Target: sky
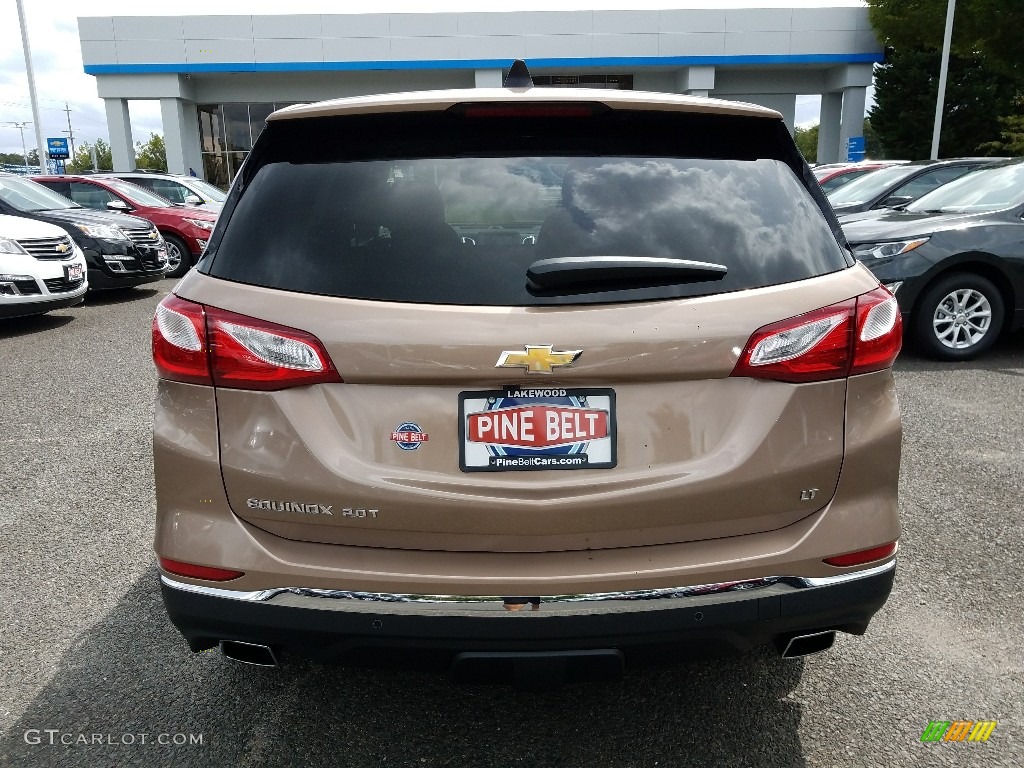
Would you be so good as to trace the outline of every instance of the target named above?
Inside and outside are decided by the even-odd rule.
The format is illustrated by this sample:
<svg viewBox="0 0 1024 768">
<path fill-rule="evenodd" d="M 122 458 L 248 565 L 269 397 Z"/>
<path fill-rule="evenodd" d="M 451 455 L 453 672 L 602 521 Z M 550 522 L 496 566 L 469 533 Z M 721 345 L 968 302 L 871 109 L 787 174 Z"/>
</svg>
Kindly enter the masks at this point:
<svg viewBox="0 0 1024 768">
<path fill-rule="evenodd" d="M 600 10 L 677 8 L 862 6 L 862 0 L 677 0 L 670 2 L 635 0 L 517 0 L 508 4 L 483 6 L 478 0 L 377 0 L 371 5 L 341 0 L 290 0 L 286 3 L 264 0 L 50 0 L 23 0 L 32 52 L 44 139 L 64 135 L 68 128 L 65 102 L 69 106 L 76 144 L 108 137 L 103 102 L 96 95 L 96 79 L 83 72 L 77 25 L 78 16 L 138 16 L 224 14 L 327 13 L 475 11 L 484 10 Z M 0 152 L 22 152 L 20 130 L 4 124 L 11 122 L 32 122 L 32 116 L 15 0 L 0 0 Z M 135 141 L 145 141 L 151 133 L 162 133 L 158 101 L 131 101 L 130 106 Z M 805 125 L 817 122 L 820 99 L 816 96 L 798 96 L 796 124 Z M 34 125 L 27 126 L 23 134 L 29 151 L 36 146 Z"/>
</svg>

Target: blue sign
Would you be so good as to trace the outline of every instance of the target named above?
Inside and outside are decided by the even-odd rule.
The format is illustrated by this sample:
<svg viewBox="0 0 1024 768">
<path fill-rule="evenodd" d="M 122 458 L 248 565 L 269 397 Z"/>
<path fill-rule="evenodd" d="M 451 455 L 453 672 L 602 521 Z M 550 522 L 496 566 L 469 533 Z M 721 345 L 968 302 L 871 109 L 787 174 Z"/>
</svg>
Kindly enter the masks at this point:
<svg viewBox="0 0 1024 768">
<path fill-rule="evenodd" d="M 47 138 L 47 151 L 50 158 L 55 160 L 62 159 L 70 159 L 68 138 Z"/>
<path fill-rule="evenodd" d="M 847 161 L 856 162 L 863 160 L 865 156 L 865 136 L 857 136 L 848 138 L 847 149 Z"/>
</svg>

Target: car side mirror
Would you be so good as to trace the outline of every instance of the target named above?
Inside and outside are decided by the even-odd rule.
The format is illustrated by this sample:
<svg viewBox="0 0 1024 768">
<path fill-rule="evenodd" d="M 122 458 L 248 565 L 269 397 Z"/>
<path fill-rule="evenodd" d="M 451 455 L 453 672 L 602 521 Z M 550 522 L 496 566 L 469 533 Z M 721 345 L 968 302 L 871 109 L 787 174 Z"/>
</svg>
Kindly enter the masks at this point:
<svg viewBox="0 0 1024 768">
<path fill-rule="evenodd" d="M 185 195 L 184 202 L 188 205 L 202 205 L 204 202 L 204 200 L 198 196 L 193 194 Z"/>
<path fill-rule="evenodd" d="M 128 204 L 121 200 L 112 200 L 106 203 L 106 207 L 111 210 L 121 212 L 127 212 L 131 210 L 131 208 Z"/>
<path fill-rule="evenodd" d="M 875 206 L 877 208 L 882 207 L 889 208 L 893 208 L 897 206 L 909 204 L 916 198 L 909 196 L 893 195 L 885 199 Z"/>
</svg>

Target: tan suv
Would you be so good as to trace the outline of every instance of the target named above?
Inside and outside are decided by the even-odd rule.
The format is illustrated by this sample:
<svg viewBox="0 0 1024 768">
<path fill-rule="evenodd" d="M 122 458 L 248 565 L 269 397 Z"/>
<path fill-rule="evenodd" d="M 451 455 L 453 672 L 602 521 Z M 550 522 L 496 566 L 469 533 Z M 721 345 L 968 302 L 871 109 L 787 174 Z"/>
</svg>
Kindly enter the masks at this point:
<svg viewBox="0 0 1024 768">
<path fill-rule="evenodd" d="M 898 538 L 897 491 L 901 427 L 891 367 L 902 342 L 897 302 L 848 252 L 840 230 L 778 113 L 750 105 L 664 94 L 518 87 L 361 96 L 274 112 L 235 182 L 203 259 L 159 306 L 153 324 L 153 353 L 159 376 L 154 442 L 158 512 L 156 544 L 166 609 L 195 652 L 216 646 L 237 660 L 270 665 L 289 652 L 345 661 L 418 650 L 439 653 L 457 674 L 576 675 L 619 671 L 637 648 L 752 647 L 773 642 L 789 657 L 826 649 L 837 631 L 862 634 L 891 591 Z"/>
</svg>

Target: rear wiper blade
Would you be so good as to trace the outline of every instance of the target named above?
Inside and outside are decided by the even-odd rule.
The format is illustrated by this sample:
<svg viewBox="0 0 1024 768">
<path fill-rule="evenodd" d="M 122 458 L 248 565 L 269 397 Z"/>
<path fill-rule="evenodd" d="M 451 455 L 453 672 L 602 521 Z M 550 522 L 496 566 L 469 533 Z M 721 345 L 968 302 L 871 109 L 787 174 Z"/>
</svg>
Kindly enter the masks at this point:
<svg viewBox="0 0 1024 768">
<path fill-rule="evenodd" d="M 728 271 L 726 265 L 672 258 L 635 256 L 591 256 L 587 257 L 565 257 L 537 260 L 527 269 L 527 276 L 533 288 L 553 288 L 584 283 L 616 281 L 640 281 L 649 280 L 673 283 L 696 282 L 722 279 Z"/>
</svg>

